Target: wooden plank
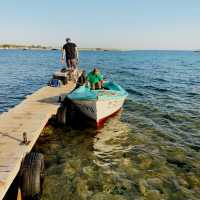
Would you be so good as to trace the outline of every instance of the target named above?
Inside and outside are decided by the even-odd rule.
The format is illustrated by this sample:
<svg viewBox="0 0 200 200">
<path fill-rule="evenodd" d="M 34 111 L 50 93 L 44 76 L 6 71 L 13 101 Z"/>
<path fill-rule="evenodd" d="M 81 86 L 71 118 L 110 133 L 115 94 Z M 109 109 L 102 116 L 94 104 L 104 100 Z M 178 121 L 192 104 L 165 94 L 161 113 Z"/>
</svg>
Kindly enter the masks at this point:
<svg viewBox="0 0 200 200">
<path fill-rule="evenodd" d="M 53 114 L 56 114 L 58 107 L 59 109 L 58 97 L 61 96 L 63 97 L 72 90 L 74 89 L 76 83 L 70 82 L 65 86 L 58 88 L 49 87 L 47 86 L 42 88 L 33 94 L 29 96 L 22 102 L 14 108 L 5 113 L 0 115 L 0 200 L 2 200 L 11 184 L 18 173 L 20 169 L 21 163 L 26 154 L 30 152 L 37 140 L 42 130 L 46 124 Z M 27 133 L 28 140 L 31 142 L 27 146 L 22 144 L 23 136 L 23 132 Z"/>
</svg>

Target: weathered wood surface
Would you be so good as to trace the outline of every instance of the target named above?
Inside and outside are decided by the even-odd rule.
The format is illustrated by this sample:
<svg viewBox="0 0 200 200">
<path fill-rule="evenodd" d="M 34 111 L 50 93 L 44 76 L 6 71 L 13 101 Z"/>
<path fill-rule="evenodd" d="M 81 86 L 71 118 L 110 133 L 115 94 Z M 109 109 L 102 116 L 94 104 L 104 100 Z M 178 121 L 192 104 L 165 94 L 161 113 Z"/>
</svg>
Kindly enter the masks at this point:
<svg viewBox="0 0 200 200">
<path fill-rule="evenodd" d="M 21 103 L 14 108 L 5 113 L 0 115 L 0 200 L 2 200 L 9 187 L 19 171 L 21 163 L 26 154 L 29 153 L 37 140 L 42 130 L 46 124 L 53 114 L 56 114 L 58 107 L 59 109 L 58 97 L 61 96 L 63 97 L 75 87 L 75 83 L 70 82 L 65 86 L 58 88 L 54 88 L 46 86 L 42 88 L 33 94 L 29 96 Z M 28 140 L 30 140 L 29 145 L 22 145 L 23 136 L 23 132 L 27 133 Z"/>
</svg>

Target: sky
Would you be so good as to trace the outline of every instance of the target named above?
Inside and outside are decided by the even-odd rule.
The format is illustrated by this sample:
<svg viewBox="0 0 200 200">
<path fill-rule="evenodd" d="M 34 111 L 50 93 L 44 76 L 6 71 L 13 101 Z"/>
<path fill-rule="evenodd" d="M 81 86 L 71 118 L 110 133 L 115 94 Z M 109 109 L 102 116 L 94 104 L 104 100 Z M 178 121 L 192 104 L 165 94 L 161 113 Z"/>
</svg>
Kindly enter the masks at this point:
<svg viewBox="0 0 200 200">
<path fill-rule="evenodd" d="M 144 49 L 174 49 L 181 50 L 200 49 L 200 0 L 72 0 L 17 0 L 0 0 L 0 43 L 31 44 L 38 44 L 56 46 L 62 46 L 66 37 L 70 37 L 80 48 L 113 48 L 141 50 Z"/>
</svg>

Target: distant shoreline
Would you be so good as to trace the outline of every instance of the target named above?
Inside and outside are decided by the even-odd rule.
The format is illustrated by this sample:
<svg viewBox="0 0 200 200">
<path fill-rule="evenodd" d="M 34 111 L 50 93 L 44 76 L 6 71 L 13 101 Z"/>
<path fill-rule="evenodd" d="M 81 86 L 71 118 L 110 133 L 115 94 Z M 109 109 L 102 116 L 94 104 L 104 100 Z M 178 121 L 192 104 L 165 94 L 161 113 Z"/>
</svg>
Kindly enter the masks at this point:
<svg viewBox="0 0 200 200">
<path fill-rule="evenodd" d="M 36 49 L 40 49 L 45 50 L 49 49 L 47 50 L 54 48 L 52 47 L 48 47 L 40 45 L 23 45 L 9 44 L 0 44 L 0 49 L 21 49 L 23 50 L 34 49 L 32 50 Z"/>
<path fill-rule="evenodd" d="M 47 46 L 37 45 L 24 45 L 6 44 L 0 44 L 0 50 L 4 50 L 8 49 L 13 50 L 40 50 L 53 51 L 57 51 L 62 49 L 58 47 Z M 199 53 L 200 51 L 200 50 L 196 49 L 197 50 L 193 49 L 187 50 L 181 49 L 183 50 L 177 49 L 179 50 L 171 49 L 172 50 L 168 49 L 125 49 L 107 48 L 78 48 L 79 51 L 98 51 L 102 52 L 111 51 L 189 51 Z"/>
<path fill-rule="evenodd" d="M 1 44 L 0 47 L 0 49 L 8 49 L 19 50 L 17 49 L 22 50 L 51 50 L 53 51 L 60 50 L 60 48 L 48 46 L 36 45 L 22 45 L 6 44 Z M 119 49 L 115 49 L 101 48 L 78 48 L 80 52 L 81 51 L 123 51 Z"/>
</svg>

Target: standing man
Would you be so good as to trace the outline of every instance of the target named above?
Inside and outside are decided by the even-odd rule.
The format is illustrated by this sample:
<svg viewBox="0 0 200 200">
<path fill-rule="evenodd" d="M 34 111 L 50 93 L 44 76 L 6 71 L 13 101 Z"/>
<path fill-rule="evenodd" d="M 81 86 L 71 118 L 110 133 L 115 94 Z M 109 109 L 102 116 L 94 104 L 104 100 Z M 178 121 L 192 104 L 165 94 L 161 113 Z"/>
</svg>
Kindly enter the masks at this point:
<svg viewBox="0 0 200 200">
<path fill-rule="evenodd" d="M 66 58 L 66 63 L 69 69 L 73 71 L 76 69 L 78 60 L 78 54 L 77 45 L 74 43 L 72 43 L 70 38 L 67 38 L 66 41 L 66 45 L 65 43 L 62 49 L 62 56 L 61 61 L 63 65 L 64 63 L 64 58 Z"/>
</svg>

